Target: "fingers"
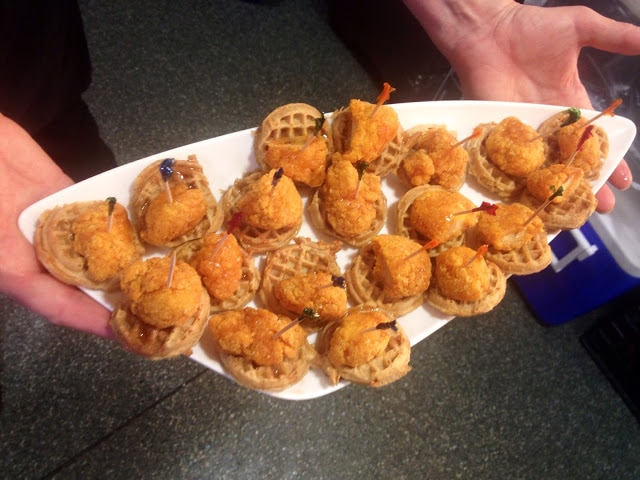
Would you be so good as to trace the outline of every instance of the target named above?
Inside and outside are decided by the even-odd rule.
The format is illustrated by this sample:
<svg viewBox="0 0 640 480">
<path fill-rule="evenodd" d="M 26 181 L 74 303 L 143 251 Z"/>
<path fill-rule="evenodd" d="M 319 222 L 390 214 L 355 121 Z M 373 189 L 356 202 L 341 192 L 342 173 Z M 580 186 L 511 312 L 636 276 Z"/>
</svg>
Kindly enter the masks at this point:
<svg viewBox="0 0 640 480">
<path fill-rule="evenodd" d="M 615 197 L 612 191 L 608 185 L 604 185 L 596 194 L 597 204 L 596 211 L 599 213 L 604 214 L 608 213 L 612 211 L 615 205 Z"/>
<path fill-rule="evenodd" d="M 625 190 L 629 188 L 633 180 L 633 177 L 630 169 L 626 161 L 623 159 L 612 173 L 608 180 L 611 185 L 616 188 L 620 190 Z"/>
<path fill-rule="evenodd" d="M 640 55 L 640 26 L 636 26 L 632 24 L 621 22 L 605 17 L 586 7 L 575 7 L 576 15 L 575 19 L 576 23 L 576 32 L 579 43 L 583 46 L 589 46 L 600 50 L 627 55 Z"/>
</svg>

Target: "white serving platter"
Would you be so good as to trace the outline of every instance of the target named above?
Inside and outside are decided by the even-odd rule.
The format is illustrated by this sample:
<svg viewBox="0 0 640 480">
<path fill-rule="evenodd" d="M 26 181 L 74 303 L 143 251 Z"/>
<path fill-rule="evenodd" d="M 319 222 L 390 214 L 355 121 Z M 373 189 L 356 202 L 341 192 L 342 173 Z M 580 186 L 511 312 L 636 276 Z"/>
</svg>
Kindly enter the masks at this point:
<svg viewBox="0 0 640 480">
<path fill-rule="evenodd" d="M 257 168 L 253 150 L 253 140 L 255 127 L 176 148 L 129 163 L 71 186 L 37 202 L 23 211 L 19 219 L 19 226 L 26 238 L 33 242 L 35 227 L 38 218 L 45 209 L 72 202 L 102 199 L 113 196 L 124 205 L 128 205 L 132 182 L 141 170 L 151 162 L 169 157 L 184 159 L 194 153 L 204 169 L 216 198 L 240 176 Z M 441 124 L 456 132 L 459 139 L 467 137 L 478 124 L 499 121 L 508 116 L 515 116 L 535 128 L 545 119 L 567 107 L 519 103 L 475 101 L 443 101 L 396 104 L 390 105 L 397 111 L 401 124 L 405 129 L 424 124 Z M 610 142 L 610 149 L 600 177 L 592 183 L 595 190 L 600 188 L 630 147 L 636 134 L 635 124 L 627 118 L 616 116 L 604 116 L 595 121 L 607 132 Z M 453 319 L 425 305 L 398 319 L 414 346 Z M 332 386 L 321 371 L 312 370 L 299 383 L 279 392 L 264 392 L 273 396 L 290 400 L 306 400 L 329 394 L 345 386 L 346 381 Z M 207 330 L 191 355 L 191 359 L 218 373 L 229 377 L 216 359 Z M 400 184 L 392 173 L 383 180 L 383 190 L 388 199 L 389 219 L 381 233 L 390 232 L 397 200 L 406 189 Z M 470 177 L 460 191 L 478 205 L 484 200 L 496 203 L 498 199 L 484 191 Z M 84 289 L 85 293 L 112 310 L 116 299 L 100 292 Z M 346 249 L 338 253 L 338 262 L 344 270 L 355 253 L 355 249 Z M 327 239 L 318 235 L 305 221 L 298 235 L 316 239 Z M 593 118 L 598 112 L 582 110 L 583 118 Z"/>
</svg>

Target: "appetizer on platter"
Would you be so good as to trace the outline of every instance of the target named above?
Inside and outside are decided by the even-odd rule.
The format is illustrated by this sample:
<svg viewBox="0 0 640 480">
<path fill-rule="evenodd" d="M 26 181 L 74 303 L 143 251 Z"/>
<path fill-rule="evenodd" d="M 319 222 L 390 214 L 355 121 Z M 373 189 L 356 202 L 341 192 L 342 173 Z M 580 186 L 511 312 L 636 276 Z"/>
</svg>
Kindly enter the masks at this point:
<svg viewBox="0 0 640 480">
<path fill-rule="evenodd" d="M 258 297 L 264 306 L 274 312 L 294 317 L 300 316 L 305 308 L 312 308 L 319 313 L 320 319 L 312 322 L 304 319 L 300 325 L 308 331 L 317 330 L 325 323 L 343 315 L 346 310 L 347 295 L 342 283 L 333 277 L 340 278 L 341 271 L 336 259 L 336 253 L 340 250 L 342 243 L 337 241 L 330 243 L 312 240 L 308 238 L 296 237 L 293 243 L 280 248 L 267 254 L 259 290 Z"/>
<path fill-rule="evenodd" d="M 431 275 L 431 258 L 422 245 L 408 238 L 395 235 L 378 235 L 361 248 L 345 275 L 349 294 L 357 304 L 377 306 L 397 316 L 404 315 L 414 310 L 423 303 L 423 294 L 429 286 Z"/>
<path fill-rule="evenodd" d="M 144 250 L 130 221 L 125 207 L 116 202 L 115 198 L 111 197 L 104 201 L 94 201 L 78 202 L 55 207 L 42 213 L 37 221 L 34 243 L 36 254 L 43 266 L 55 277 L 65 283 L 96 290 L 112 290 L 117 288 L 121 271 L 136 260 L 142 257 Z"/>
<path fill-rule="evenodd" d="M 202 238 L 208 231 L 216 231 L 222 223 L 223 218 L 221 210 L 209 187 L 209 183 L 195 155 L 190 155 L 187 160 L 164 159 L 151 163 L 135 179 L 131 195 L 130 208 L 134 223 L 142 240 L 150 245 L 171 248 L 191 240 Z"/>
<path fill-rule="evenodd" d="M 335 112 L 332 118 L 332 136 L 335 152 L 343 154 L 344 158 L 352 163 L 363 161 L 370 165 L 370 171 L 378 176 L 383 177 L 395 170 L 401 161 L 403 152 L 402 141 L 402 130 L 397 113 L 392 107 L 384 105 L 394 89 L 386 82 L 376 104 L 352 98 L 348 107 Z"/>
<path fill-rule="evenodd" d="M 408 237 L 422 244 L 433 242 L 433 246 L 428 249 L 430 255 L 434 256 L 450 247 L 464 244 L 466 231 L 477 223 L 478 217 L 476 206 L 466 197 L 462 193 L 448 191 L 438 186 L 424 185 L 413 188 L 404 194 L 398 202 L 397 233 L 402 236 Z"/>
<path fill-rule="evenodd" d="M 517 203 L 510 204 L 500 204 L 492 214 L 485 212 L 480 212 L 478 221 L 475 227 L 468 232 L 467 242 L 470 247 L 476 249 L 485 244 L 489 245 L 485 258 L 499 266 L 504 273 L 523 275 L 537 272 L 545 268 L 551 263 L 552 255 L 544 224 L 535 212 L 523 204 Z"/>
<path fill-rule="evenodd" d="M 293 181 L 285 175 L 283 169 L 279 168 L 267 172 L 253 172 L 235 181 L 233 185 L 223 194 L 221 201 L 225 219 L 227 223 L 238 213 L 242 213 L 242 224 L 232 232 L 244 248 L 250 253 L 263 253 L 277 248 L 286 244 L 295 237 L 301 227 L 303 210 L 302 199 Z"/>
<path fill-rule="evenodd" d="M 319 332 L 316 345 L 319 356 L 316 363 L 327 375 L 332 383 L 336 384 L 342 379 L 367 386 L 378 387 L 388 385 L 405 376 L 411 369 L 409 364 L 411 349 L 409 340 L 401 326 L 396 323 L 394 316 L 378 308 L 362 307 L 351 308 L 342 319 L 330 323 Z"/>
<path fill-rule="evenodd" d="M 265 310 L 247 307 L 239 310 L 232 310 L 212 315 L 209 320 L 209 330 L 213 338 L 217 353 L 225 370 L 240 384 L 253 389 L 277 391 L 293 385 L 302 379 L 309 369 L 311 361 L 315 358 L 315 352 L 308 342 L 306 333 L 300 325 L 291 323 L 291 318 Z"/>
<path fill-rule="evenodd" d="M 407 185 L 414 187 L 427 184 L 440 186 L 447 190 L 454 191 L 459 190 L 465 181 L 469 155 L 462 143 L 457 140 L 455 133 L 449 131 L 445 125 L 427 125 L 410 128 L 403 134 L 405 153 L 397 171 L 399 178 Z"/>
<path fill-rule="evenodd" d="M 153 359 L 171 358 L 181 354 L 190 354 L 192 348 L 199 340 L 205 328 L 210 309 L 210 298 L 196 271 L 185 262 L 177 261 L 174 256 L 168 256 L 136 261 L 123 271 L 120 282 L 122 298 L 112 313 L 110 324 L 118 341 L 127 349 L 137 354 Z"/>
<path fill-rule="evenodd" d="M 449 315 L 460 316 L 472 316 L 488 312 L 496 306 L 504 297 L 506 290 L 506 277 L 500 268 L 494 263 L 483 258 L 484 248 L 480 247 L 478 252 L 466 246 L 458 246 L 441 253 L 435 258 L 433 273 L 430 285 L 425 297 L 427 302 L 439 310 Z"/>
<path fill-rule="evenodd" d="M 508 117 L 497 123 L 480 124 L 481 134 L 467 143 L 467 148 L 469 152 L 469 173 L 485 188 L 504 199 L 513 200 L 520 192 L 524 186 L 526 176 L 543 165 L 546 159 L 545 154 L 545 145 L 536 130 L 515 117 Z"/>
<path fill-rule="evenodd" d="M 313 187 L 319 187 L 323 182 L 327 165 L 329 161 L 332 149 L 330 137 L 330 130 L 326 125 L 324 114 L 312 106 L 304 103 L 290 103 L 277 108 L 265 118 L 256 132 L 254 150 L 257 162 L 266 171 L 274 169 L 283 168 L 285 175 L 292 179 L 296 183 Z"/>
<path fill-rule="evenodd" d="M 323 185 L 316 191 L 308 206 L 311 223 L 319 230 L 350 245 L 357 246 L 362 245 L 379 232 L 384 225 L 387 214 L 387 205 L 386 198 L 382 190 L 380 177 L 368 171 L 368 164 L 364 162 L 357 162 L 353 164 L 340 154 L 334 154 Z"/>
</svg>

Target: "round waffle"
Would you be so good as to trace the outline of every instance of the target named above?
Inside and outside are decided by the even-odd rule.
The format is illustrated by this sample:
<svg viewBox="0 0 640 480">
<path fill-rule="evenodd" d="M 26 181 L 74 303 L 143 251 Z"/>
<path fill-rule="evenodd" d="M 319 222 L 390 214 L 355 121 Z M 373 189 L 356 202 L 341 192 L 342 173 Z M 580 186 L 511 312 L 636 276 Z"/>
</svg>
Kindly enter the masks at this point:
<svg viewBox="0 0 640 480">
<path fill-rule="evenodd" d="M 423 294 L 421 293 L 397 299 L 391 300 L 387 299 L 385 295 L 383 282 L 374 276 L 373 272 L 376 260 L 374 252 L 373 245 L 370 243 L 361 248 L 359 252 L 352 262 L 345 274 L 349 294 L 356 304 L 379 307 L 397 316 L 402 316 L 418 308 L 423 303 Z"/>
<path fill-rule="evenodd" d="M 204 331 L 210 310 L 210 301 L 208 293 L 203 287 L 198 308 L 196 314 L 183 324 L 166 328 L 156 328 L 142 321 L 130 311 L 127 304 L 122 302 L 116 306 L 111 316 L 110 325 L 118 341 L 126 348 L 132 352 L 154 360 L 173 357 L 183 354 L 190 354 L 192 347 L 198 342 Z"/>
<path fill-rule="evenodd" d="M 425 298 L 428 303 L 440 311 L 449 315 L 466 317 L 485 313 L 493 309 L 504 297 L 506 290 L 506 278 L 503 272 L 495 263 L 485 260 L 489 268 L 490 284 L 489 288 L 485 296 L 479 300 L 475 301 L 461 301 L 446 297 L 439 291 L 436 276 L 433 274 L 429 288 L 425 294 Z"/>
<path fill-rule="evenodd" d="M 319 332 L 316 342 L 316 349 L 318 353 L 317 366 L 327 374 L 332 384 L 336 384 L 342 379 L 356 383 L 373 387 L 381 387 L 389 384 L 405 376 L 412 369 L 409 365 L 411 350 L 410 341 L 401 326 L 397 325 L 397 330 L 393 331 L 386 347 L 382 354 L 363 364 L 353 367 L 346 365 L 333 365 L 327 357 L 331 344 L 332 337 L 342 321 L 338 320 L 330 323 Z M 379 310 L 366 307 L 356 307 L 352 310 Z M 388 314 L 389 321 L 393 320 L 393 316 Z"/>
<path fill-rule="evenodd" d="M 297 275 L 318 272 L 327 272 L 333 275 L 341 275 L 341 271 L 336 259 L 336 254 L 341 248 L 341 242 L 336 241 L 331 243 L 320 241 L 316 242 L 308 238 L 296 237 L 293 243 L 280 248 L 267 254 L 266 260 L 263 270 L 261 284 L 258 293 L 258 297 L 265 307 L 273 312 L 288 315 L 294 318 L 299 316 L 301 312 L 293 312 L 286 309 L 280 304 L 274 294 L 274 288 L 280 281 Z M 306 329 L 317 329 L 317 325 L 309 325 L 310 321 L 304 320 L 300 324 Z"/>
<path fill-rule="evenodd" d="M 75 220 L 84 213 L 95 208 L 105 202 L 99 201 L 88 201 L 86 202 L 76 202 L 53 208 L 42 213 L 37 222 L 34 241 L 34 246 L 38 259 L 51 274 L 59 280 L 65 283 L 91 289 L 104 290 L 113 290 L 118 287 L 119 275 L 104 281 L 96 281 L 88 275 L 86 259 L 74 250 L 74 242 L 73 225 Z M 135 232 L 133 238 L 138 255 L 131 259 L 133 261 L 141 257 L 144 250 Z"/>
<path fill-rule="evenodd" d="M 304 144 L 306 140 L 316 133 L 316 125 L 317 119 L 322 118 L 323 114 L 313 106 L 305 103 L 290 103 L 277 108 L 266 117 L 257 130 L 254 145 L 255 156 L 258 163 L 266 172 L 281 165 L 269 165 L 266 159 L 270 141 L 281 141 Z M 313 187 L 321 185 L 324 175 L 324 171 L 332 151 L 330 129 L 323 127 L 321 133 L 328 145 L 327 156 L 322 167 L 318 166 L 318 171 L 314 170 L 315 174 L 311 176 L 312 180 L 303 175 L 300 169 L 296 168 L 294 163 L 290 165 L 283 165 L 284 173 L 294 181 Z"/>
<path fill-rule="evenodd" d="M 222 300 L 212 297 L 210 300 L 210 313 L 213 314 L 219 312 L 243 307 L 253 300 L 260 283 L 260 273 L 252 256 L 242 249 L 242 275 L 238 289 L 234 293 L 230 298 Z M 175 249 L 177 259 L 189 263 L 193 257 L 202 246 L 204 242 L 202 238 L 183 244 Z"/>
<path fill-rule="evenodd" d="M 177 160 L 172 164 L 173 172 L 168 181 L 170 187 L 182 182 L 190 188 L 197 188 L 201 190 L 205 197 L 207 208 L 206 214 L 196 226 L 185 234 L 173 239 L 162 246 L 171 248 L 191 240 L 201 238 L 209 231 L 215 231 L 221 226 L 223 219 L 222 211 L 210 189 L 208 181 L 200 164 L 197 160 L 195 155 L 190 155 L 187 160 Z M 156 196 L 165 194 L 165 186 L 159 170 L 162 159 L 149 165 L 136 177 L 132 189 L 130 204 L 130 209 L 137 231 L 141 232 L 146 229 L 145 214 L 146 208 Z"/>
<path fill-rule="evenodd" d="M 524 190 L 519 200 L 519 202 L 527 206 L 537 213 L 548 231 L 565 230 L 580 228 L 588 219 L 595 210 L 597 205 L 597 200 L 593 191 L 590 185 L 586 180 L 582 179 L 566 198 L 561 203 L 549 203 L 543 210 L 537 210 L 544 204 L 531 194 L 528 190 Z"/>
<path fill-rule="evenodd" d="M 479 127 L 482 131 L 481 135 L 468 141 L 466 147 L 469 153 L 469 172 L 478 182 L 481 185 L 491 192 L 506 200 L 515 198 L 525 186 L 525 179 L 512 177 L 501 170 L 488 159 L 486 150 L 485 141 L 490 132 L 497 125 L 496 123 L 480 124 Z"/>
<path fill-rule="evenodd" d="M 232 232 L 236 237 L 241 245 L 247 250 L 249 254 L 262 253 L 274 250 L 286 244 L 296 236 L 302 224 L 302 217 L 296 225 L 279 229 L 266 229 L 252 226 L 244 222 Z M 239 211 L 236 206 L 238 201 L 251 187 L 256 182 L 262 177 L 263 173 L 259 171 L 250 173 L 236 180 L 232 186 L 224 193 L 221 199 L 221 203 L 224 214 L 224 222 L 228 223 L 233 217 Z"/>
<path fill-rule="evenodd" d="M 511 251 L 500 251 L 491 246 L 483 258 L 494 263 L 506 274 L 524 275 L 538 272 L 550 265 L 552 258 L 552 254 L 545 231 L 534 236 L 523 246 L 519 249 Z M 475 233 L 475 227 L 467 232 L 467 243 L 470 247 L 475 249 L 479 248 L 482 244 Z"/>
</svg>

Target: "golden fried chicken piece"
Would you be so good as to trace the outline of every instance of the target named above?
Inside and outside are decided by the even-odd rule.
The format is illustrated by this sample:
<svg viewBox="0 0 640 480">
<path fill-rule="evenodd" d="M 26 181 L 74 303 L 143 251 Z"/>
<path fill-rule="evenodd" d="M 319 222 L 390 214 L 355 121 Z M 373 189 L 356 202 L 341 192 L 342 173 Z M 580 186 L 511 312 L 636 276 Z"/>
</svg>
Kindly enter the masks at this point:
<svg viewBox="0 0 640 480">
<path fill-rule="evenodd" d="M 188 320 L 194 316 L 199 309 L 202 295 L 202 283 L 198 274 L 191 266 L 184 262 L 177 261 L 174 267 L 171 284 L 167 286 L 171 263 L 171 257 L 154 257 L 146 260 L 138 260 L 125 269 L 122 274 L 120 284 L 124 296 L 129 300 L 131 312 L 146 323 L 160 329 L 184 324 Z"/>
<path fill-rule="evenodd" d="M 201 277 L 203 283 L 212 298 L 221 301 L 231 298 L 239 287 L 243 272 L 242 267 L 243 261 L 241 248 L 234 235 L 219 233 L 210 233 L 204 237 L 204 242 L 202 246 L 191 259 L 190 263 L 196 270 Z"/>
<path fill-rule="evenodd" d="M 458 215 L 454 214 L 476 208 L 472 201 L 460 193 L 435 188 L 425 192 L 412 203 L 409 212 L 410 223 L 418 233 L 431 240 L 436 240 L 443 243 L 458 237 L 471 227 L 475 225 L 478 219 L 478 212 L 472 212 Z"/>
<path fill-rule="evenodd" d="M 319 189 L 325 206 L 327 221 L 338 234 L 345 237 L 354 237 L 370 229 L 377 215 L 376 203 L 383 194 L 382 191 L 380 177 L 365 171 L 359 183 L 358 172 L 354 165 L 343 156 L 335 153 L 331 164 L 327 171 L 327 175 L 324 183 Z"/>
<path fill-rule="evenodd" d="M 563 187 L 563 194 L 555 196 L 550 203 L 557 204 L 564 202 L 571 193 L 578 185 L 585 175 L 581 168 L 570 165 L 558 164 L 554 164 L 547 168 L 534 171 L 527 177 L 526 186 L 527 190 L 540 202 L 544 202 L 548 200 L 558 188 Z"/>
<path fill-rule="evenodd" d="M 267 142 L 264 162 L 273 169 L 283 168 L 284 174 L 295 182 L 301 183 L 313 187 L 318 187 L 323 183 L 329 154 L 327 142 L 323 136 L 315 136 L 308 144 L 309 136 L 300 136 L 293 139 L 283 138 L 274 139 Z"/>
<path fill-rule="evenodd" d="M 296 325 L 276 337 L 276 333 L 289 324 L 291 320 L 284 316 L 279 316 L 265 309 L 244 308 L 239 310 L 233 310 L 214 315 L 209 319 L 209 327 L 220 349 L 227 354 L 243 357 L 260 366 L 273 366 L 297 357 L 300 350 L 306 341 L 306 334 L 300 325 Z"/>
<path fill-rule="evenodd" d="M 487 244 L 499 251 L 510 251 L 519 249 L 528 242 L 531 238 L 540 233 L 545 231 L 544 225 L 542 221 L 538 216 L 534 216 L 532 220 L 525 226 L 524 224 L 532 217 L 534 211 L 522 204 L 517 203 L 511 204 L 501 204 L 497 209 L 494 216 L 484 212 L 480 214 L 476 229 L 478 236 L 482 242 Z"/>
<path fill-rule="evenodd" d="M 351 130 L 348 134 L 347 148 L 344 154 L 345 159 L 353 163 L 362 160 L 368 162 L 375 160 L 398 133 L 400 124 L 396 111 L 390 106 L 382 105 L 378 107 L 374 104 L 352 98 L 349 105 L 349 110 L 351 117 Z"/>
<path fill-rule="evenodd" d="M 515 117 L 507 117 L 492 129 L 485 141 L 487 156 L 500 170 L 509 175 L 517 177 L 523 177 L 542 166 L 545 160 L 545 152 L 543 140 L 539 136 L 536 130 Z"/>
<path fill-rule="evenodd" d="M 586 139 L 572 161 L 571 166 L 577 167 L 583 170 L 586 176 L 590 176 L 594 171 L 598 171 L 600 166 L 602 154 L 600 144 L 600 140 L 598 135 L 592 135 Z M 588 121 L 582 117 L 581 119 L 560 129 L 557 135 L 557 140 L 561 162 L 566 163 L 573 155 L 582 139 L 585 129 L 584 124 Z"/>
<path fill-rule="evenodd" d="M 74 221 L 72 226 L 74 251 L 85 259 L 88 274 L 95 282 L 102 282 L 115 277 L 124 268 L 140 257 L 141 252 L 135 237 L 135 233 L 128 217 L 126 209 L 120 204 L 114 204 L 111 221 L 111 225 L 109 230 L 109 203 L 100 201 L 95 207 L 83 213 Z"/>
<path fill-rule="evenodd" d="M 273 292 L 278 301 L 287 310 L 301 315 L 305 308 L 310 308 L 318 313 L 322 322 L 327 322 L 341 318 L 347 311 L 347 294 L 346 289 L 339 286 L 333 286 L 333 275 L 327 272 L 312 272 L 283 279 L 274 286 Z"/>
<path fill-rule="evenodd" d="M 378 325 L 389 321 L 389 317 L 380 311 L 372 310 L 363 311 L 352 311 L 343 318 L 333 334 L 327 354 L 329 361 L 335 366 L 357 367 L 370 361 L 384 353 L 392 335 L 392 331 L 387 329 L 375 329 L 371 331 L 363 331 L 374 328 Z"/>
<path fill-rule="evenodd" d="M 145 227 L 140 233 L 141 238 L 149 244 L 160 246 L 183 235 L 193 229 L 205 216 L 208 208 L 204 194 L 199 188 L 189 188 L 186 184 L 178 183 L 171 190 L 171 202 L 166 194 L 157 195 L 148 205 L 145 216 Z"/>
<path fill-rule="evenodd" d="M 383 283 L 385 298 L 392 300 L 420 294 L 428 288 L 431 276 L 431 261 L 428 253 L 422 249 L 420 244 L 408 238 L 396 235 L 378 235 L 371 240 L 375 257 L 375 263 L 372 274 Z"/>
<path fill-rule="evenodd" d="M 484 297 L 490 287 L 490 271 L 483 257 L 478 257 L 473 249 L 465 246 L 455 246 L 441 253 L 436 257 L 435 262 L 434 274 L 438 288 L 443 296 L 456 300 L 464 302 L 477 301 Z"/>
<path fill-rule="evenodd" d="M 300 222 L 302 217 L 302 199 L 293 181 L 284 174 L 274 182 L 274 176 L 278 170 L 274 169 L 262 176 L 254 183 L 248 192 L 237 201 L 237 210 L 242 212 L 244 222 L 255 227 L 270 230 L 292 227 Z"/>
<path fill-rule="evenodd" d="M 464 180 L 469 157 L 467 150 L 461 145 L 453 147 L 457 142 L 455 135 L 447 130 L 445 126 L 436 126 L 415 134 L 417 138 L 409 139 L 412 145 L 410 153 L 406 156 L 401 165 L 402 172 L 412 186 L 417 186 L 427 184 L 439 185 L 448 190 L 454 191 L 459 189 Z"/>
</svg>

